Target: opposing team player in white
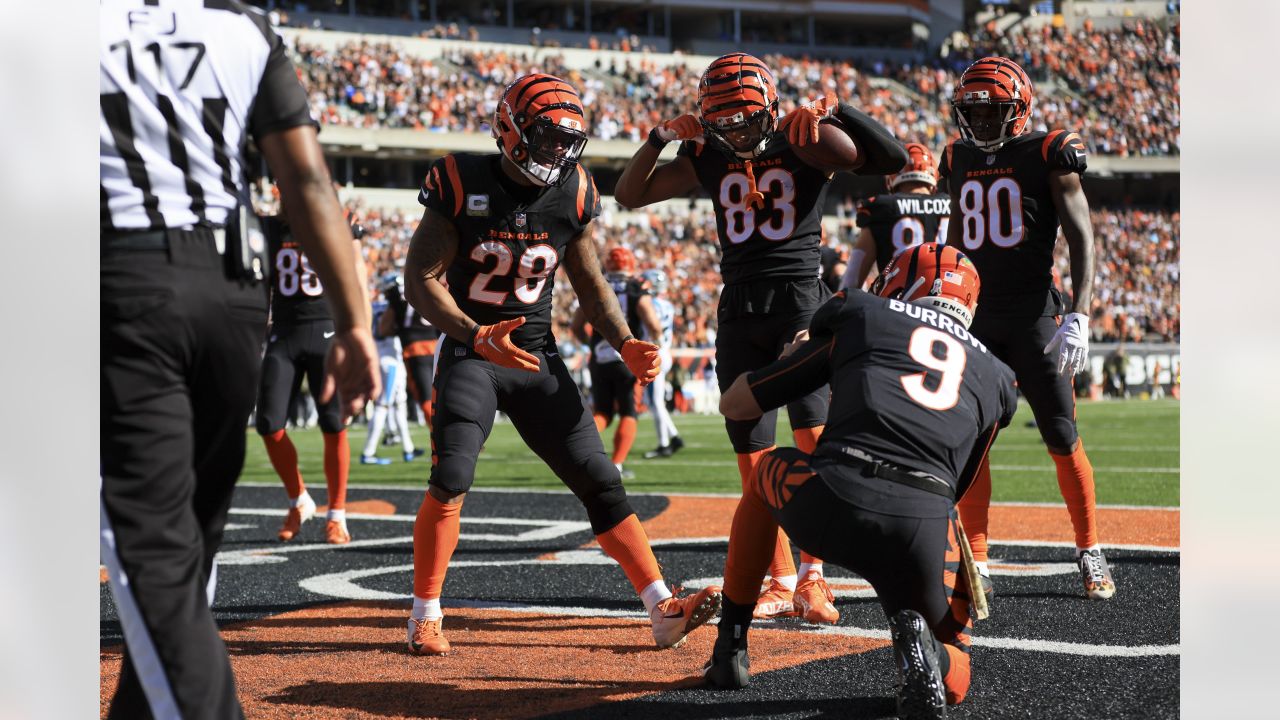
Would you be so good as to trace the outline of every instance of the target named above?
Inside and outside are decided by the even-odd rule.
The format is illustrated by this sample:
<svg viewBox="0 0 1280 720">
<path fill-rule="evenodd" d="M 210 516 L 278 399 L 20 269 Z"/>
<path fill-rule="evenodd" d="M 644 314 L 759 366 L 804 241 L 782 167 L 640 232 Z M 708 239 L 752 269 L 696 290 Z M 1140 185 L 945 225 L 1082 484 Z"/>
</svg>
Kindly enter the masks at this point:
<svg viewBox="0 0 1280 720">
<path fill-rule="evenodd" d="M 656 330 L 646 327 L 646 340 L 659 346 L 661 363 L 659 374 L 647 389 L 651 411 L 658 439 L 658 447 L 643 456 L 647 459 L 670 456 L 682 448 L 684 444 L 666 406 L 667 378 L 673 363 L 671 351 L 675 310 L 673 304 L 664 297 L 668 284 L 668 279 L 663 271 L 652 269 L 643 272 L 642 277 L 651 296 L 658 324 Z"/>
<path fill-rule="evenodd" d="M 383 391 L 377 400 L 361 459 L 362 464 L 390 465 L 390 459 L 376 457 L 376 453 L 385 428 L 399 434 L 405 462 L 410 462 L 425 453 L 415 448 L 409 429 L 407 406 L 406 370 L 402 358 L 402 346 L 394 316 L 386 302 L 380 300 L 373 305 L 376 342 L 383 382 Z M 398 275 L 388 274 L 380 284 L 383 292 L 400 287 L 402 281 Z"/>
</svg>

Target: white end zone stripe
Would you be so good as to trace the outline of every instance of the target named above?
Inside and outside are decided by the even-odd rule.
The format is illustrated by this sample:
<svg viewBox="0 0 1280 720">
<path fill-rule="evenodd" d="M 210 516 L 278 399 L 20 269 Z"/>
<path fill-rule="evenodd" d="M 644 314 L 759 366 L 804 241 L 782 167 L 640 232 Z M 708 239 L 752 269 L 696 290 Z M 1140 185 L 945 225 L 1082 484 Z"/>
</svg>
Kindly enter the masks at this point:
<svg viewBox="0 0 1280 720">
<path fill-rule="evenodd" d="M 133 665 L 153 716 L 158 720 L 181 719 L 172 689 L 140 610 L 129 586 L 128 578 L 123 569 L 116 551 L 114 532 L 100 494 L 100 550 L 102 563 L 107 567 L 109 584 L 116 606 L 119 619 L 131 661 Z M 207 591 L 211 598 L 214 576 Z"/>
</svg>

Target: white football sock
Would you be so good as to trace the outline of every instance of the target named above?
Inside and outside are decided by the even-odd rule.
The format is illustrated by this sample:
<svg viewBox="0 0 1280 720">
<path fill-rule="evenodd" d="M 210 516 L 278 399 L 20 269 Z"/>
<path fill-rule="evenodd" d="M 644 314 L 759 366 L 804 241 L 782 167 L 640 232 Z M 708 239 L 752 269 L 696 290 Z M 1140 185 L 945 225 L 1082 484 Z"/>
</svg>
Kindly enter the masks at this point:
<svg viewBox="0 0 1280 720">
<path fill-rule="evenodd" d="M 327 512 L 327 521 L 336 521 L 345 524 L 346 513 L 345 508 L 341 509 L 329 509 Z"/>
<path fill-rule="evenodd" d="M 794 591 L 797 585 L 798 578 L 797 575 L 789 575 L 785 576 L 776 576 L 772 578 L 790 591 Z"/>
<path fill-rule="evenodd" d="M 809 563 L 807 562 L 802 562 L 799 567 L 798 572 L 798 578 L 806 578 L 809 572 L 816 572 L 819 577 L 825 577 L 824 572 L 824 567 L 822 562 Z"/>
<path fill-rule="evenodd" d="M 304 488 L 303 492 L 296 498 L 291 499 L 290 506 L 296 508 L 300 508 L 308 503 L 311 499 L 306 489 Z"/>
<path fill-rule="evenodd" d="M 663 580 L 660 579 L 655 581 L 643 589 L 640 594 L 641 599 L 647 611 L 651 612 L 656 605 L 666 599 L 673 595 Z"/>
<path fill-rule="evenodd" d="M 442 612 L 439 598 L 428 600 L 421 599 L 415 596 L 413 600 L 412 618 L 418 620 L 426 619 L 430 620 L 442 618 Z"/>
</svg>

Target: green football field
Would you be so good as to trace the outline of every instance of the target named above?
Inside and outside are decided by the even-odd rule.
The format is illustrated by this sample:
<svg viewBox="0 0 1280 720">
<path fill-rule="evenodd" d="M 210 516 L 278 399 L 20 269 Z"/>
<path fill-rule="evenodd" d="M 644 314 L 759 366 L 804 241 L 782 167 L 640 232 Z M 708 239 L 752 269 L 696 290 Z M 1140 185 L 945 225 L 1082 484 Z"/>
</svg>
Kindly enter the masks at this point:
<svg viewBox="0 0 1280 720">
<path fill-rule="evenodd" d="M 1179 401 L 1178 400 L 1085 402 L 1077 406 L 1080 431 L 1096 474 L 1097 499 L 1100 504 L 1179 506 Z M 626 466 L 636 474 L 626 487 L 635 492 L 733 493 L 741 489 L 735 463 L 720 416 L 678 415 L 674 418 L 687 447 L 670 459 L 643 460 L 643 453 L 657 445 L 652 421 L 647 416 L 640 418 L 639 433 Z M 1024 402 L 1010 427 L 1001 433 L 992 452 L 994 501 L 1060 501 L 1053 463 L 1044 450 L 1036 428 L 1028 426 L 1032 414 Z M 561 488 L 561 483 L 525 446 L 509 422 L 497 423 L 477 466 L 476 487 Z M 357 459 L 366 437 L 366 427 L 357 424 L 349 433 L 352 450 L 351 483 L 404 484 L 426 487 L 430 464 L 423 457 L 409 464 L 402 461 L 399 447 L 382 446 L 378 454 L 394 460 L 390 466 L 361 465 Z M 323 488 L 322 439 L 318 429 L 289 431 L 298 449 L 304 479 L 310 487 Z M 258 436 L 250 429 L 243 481 L 278 482 Z M 419 447 L 429 447 L 426 428 L 413 427 L 412 435 Z M 779 422 L 781 444 L 792 444 L 785 420 Z M 606 448 L 611 444 L 611 427 L 605 433 Z"/>
</svg>

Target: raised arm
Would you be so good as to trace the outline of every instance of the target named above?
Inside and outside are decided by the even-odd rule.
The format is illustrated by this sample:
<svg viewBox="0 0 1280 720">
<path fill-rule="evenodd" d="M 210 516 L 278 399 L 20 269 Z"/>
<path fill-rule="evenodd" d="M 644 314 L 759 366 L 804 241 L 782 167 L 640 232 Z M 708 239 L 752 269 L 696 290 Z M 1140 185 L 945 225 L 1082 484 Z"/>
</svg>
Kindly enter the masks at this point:
<svg viewBox="0 0 1280 720">
<path fill-rule="evenodd" d="M 627 164 L 615 187 L 615 200 L 626 208 L 636 208 L 687 194 L 698 186 L 698 180 L 691 161 L 686 157 L 679 157 L 654 169 L 659 156 L 668 142 L 688 140 L 702 143 L 701 126 L 693 115 L 684 115 L 651 130 L 649 138 L 639 149 Z"/>
</svg>

